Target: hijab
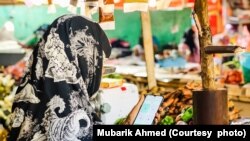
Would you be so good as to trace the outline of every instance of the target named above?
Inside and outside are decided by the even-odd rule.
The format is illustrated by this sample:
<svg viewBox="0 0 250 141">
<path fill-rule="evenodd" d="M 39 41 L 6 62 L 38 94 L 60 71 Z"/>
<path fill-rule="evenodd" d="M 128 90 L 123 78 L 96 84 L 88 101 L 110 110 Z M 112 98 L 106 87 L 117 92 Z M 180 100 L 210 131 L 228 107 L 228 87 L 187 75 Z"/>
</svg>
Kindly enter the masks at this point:
<svg viewBox="0 0 250 141">
<path fill-rule="evenodd" d="M 11 129 L 8 140 L 12 140 L 57 141 L 83 141 L 92 140 L 92 133 L 93 125 L 100 123 L 93 108 L 90 105 L 89 99 L 99 88 L 101 77 L 103 62 L 103 55 L 109 57 L 112 50 L 107 37 L 104 32 L 98 24 L 78 15 L 65 15 L 56 19 L 48 28 L 34 50 L 29 61 L 27 71 L 16 93 L 12 109 L 11 124 Z"/>
</svg>

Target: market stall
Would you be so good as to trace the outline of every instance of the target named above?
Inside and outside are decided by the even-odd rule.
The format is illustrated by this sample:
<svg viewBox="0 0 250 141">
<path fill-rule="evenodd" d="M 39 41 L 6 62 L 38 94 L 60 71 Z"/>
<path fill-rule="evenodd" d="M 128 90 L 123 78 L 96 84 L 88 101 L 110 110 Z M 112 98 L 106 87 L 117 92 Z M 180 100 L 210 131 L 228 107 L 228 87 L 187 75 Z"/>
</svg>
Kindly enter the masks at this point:
<svg viewBox="0 0 250 141">
<path fill-rule="evenodd" d="M 207 46 L 212 44 L 211 39 L 212 38 L 209 27 L 208 22 L 207 10 L 203 10 L 208 8 L 207 7 L 207 2 L 196 1 L 197 3 L 195 7 L 194 5 L 195 11 L 198 14 L 194 13 L 194 18 L 196 22 L 196 25 L 199 31 L 201 50 L 202 54 L 200 55 L 204 58 L 202 58 L 202 76 L 201 74 L 203 90 L 206 90 L 202 93 L 208 93 L 206 94 L 198 94 L 203 91 L 201 91 L 198 93 L 196 89 L 194 92 L 197 93 L 197 98 L 195 98 L 194 109 L 195 124 L 229 124 L 229 119 L 227 119 L 228 115 L 228 103 L 227 95 L 226 91 L 216 90 L 217 89 L 222 85 L 218 85 L 215 87 L 214 73 L 213 75 L 214 70 L 210 68 L 214 68 L 213 61 L 213 57 L 212 55 L 205 52 Z M 151 85 L 155 85 L 154 82 L 150 81 L 151 80 L 156 76 L 152 76 L 151 79 L 148 78 L 148 83 L 154 83 Z M 216 106 L 215 107 L 208 111 L 207 107 L 209 107 L 207 105 L 212 105 Z M 145 66 L 153 65 L 154 63 L 146 61 L 147 65 Z M 148 69 L 146 77 L 151 77 L 148 75 L 151 73 Z M 161 116 L 158 115 L 158 120 L 162 117 L 164 117 L 163 113 Z M 158 90 L 154 93 L 151 91 L 148 93 L 158 94 Z M 207 114 L 210 115 L 214 115 L 214 117 L 212 117 L 208 118 Z M 147 92 L 143 91 L 143 94 L 147 94 Z M 203 104 L 205 109 L 200 108 L 201 106 L 202 108 Z M 215 99 L 210 99 L 209 97 L 213 97 Z M 209 103 L 206 105 L 204 101 L 205 101 Z M 217 32 L 219 32 L 221 28 L 218 29 Z M 142 79 L 140 78 L 139 77 L 138 81 Z M 167 106 L 162 109 L 166 109 Z M 218 107 L 223 107 L 223 109 L 222 109 Z M 167 112 L 163 110 L 159 110 L 165 112 Z M 174 101 L 173 99 L 169 101 Z M 234 111 L 233 113 L 238 113 Z M 165 101 L 168 101 L 166 98 Z M 179 101 L 177 100 L 176 100 L 177 103 Z M 221 117 L 225 117 L 226 118 L 221 118 Z M 232 120 L 232 117 L 229 118 Z M 160 74 L 158 73 L 156 72 L 156 74 Z M 201 9 L 197 8 L 200 7 Z M 222 22 L 217 22 L 220 23 Z M 222 104 L 223 106 L 220 105 Z"/>
<path fill-rule="evenodd" d="M 98 95 L 100 99 L 94 99 L 93 103 L 97 104 L 96 109 L 100 111 L 100 115 L 105 124 L 124 124 L 122 122 L 139 99 L 139 95 L 148 95 L 159 96 L 162 98 L 155 112 L 150 113 L 154 116 L 151 124 L 160 125 L 164 125 L 183 124 L 187 125 L 196 124 L 225 124 L 234 123 L 234 120 L 240 118 L 239 111 L 232 101 L 227 98 L 227 94 L 236 96 L 243 95 L 246 99 L 249 98 L 249 90 L 247 86 L 242 87 L 228 84 L 225 83 L 228 93 L 222 92 L 217 95 L 211 94 L 213 92 L 217 93 L 216 86 L 223 88 L 225 86 L 214 79 L 214 59 L 212 54 L 208 54 L 204 51 L 208 45 L 212 45 L 212 35 L 222 31 L 220 18 L 222 13 L 214 12 L 221 7 L 221 3 L 217 0 L 216 2 L 199 0 L 194 1 L 174 0 L 157 0 L 149 5 L 147 0 L 143 1 L 137 8 L 130 6 L 139 2 L 135 0 L 125 0 L 115 4 L 114 1 L 105 1 L 98 6 L 97 1 L 90 0 L 80 6 L 76 4 L 78 2 L 72 0 L 67 9 L 71 12 L 75 13 L 77 8 L 80 8 L 80 14 L 85 16 L 92 17 L 92 12 L 100 8 L 99 19 L 100 25 L 108 30 L 112 30 L 116 28 L 115 17 L 114 11 L 115 7 L 124 8 L 126 12 L 140 11 L 141 24 L 144 50 L 145 54 L 145 62 L 132 57 L 115 59 L 107 61 L 105 65 L 116 67 L 116 74 L 106 75 L 109 79 L 103 79 L 101 91 L 103 92 Z M 152 32 L 152 22 L 149 11 L 160 10 L 177 10 L 184 7 L 189 7 L 194 8 L 194 18 L 199 32 L 201 53 L 201 64 L 188 62 L 183 65 L 175 62 L 176 56 L 175 49 L 171 49 L 171 55 L 166 55 L 172 64 L 181 66 L 183 67 L 161 67 L 159 63 L 155 62 L 154 43 Z M 2 119 L 1 124 L 3 125 L 2 129 L 8 129 L 10 112 L 16 86 L 23 75 L 25 66 L 25 62 L 28 58 L 23 54 L 23 49 L 20 48 L 19 57 L 14 57 L 14 63 L 8 64 L 0 63 L 2 67 L 0 76 L 1 110 L 0 114 Z M 235 82 L 242 84 L 243 79 L 237 80 L 231 80 L 230 76 L 236 76 L 240 73 L 228 73 L 224 82 Z M 50 8 L 59 1 L 45 1 Z M 40 4 L 25 1 L 27 6 L 36 5 Z M 172 31 L 177 32 L 180 25 L 174 25 Z M 207 101 L 209 106 L 213 104 L 214 108 L 207 109 L 207 105 L 203 102 Z M 208 23 L 216 25 L 212 29 L 212 34 L 210 32 L 210 26 Z M 6 130 L 1 130 L 2 136 L 6 135 Z M 25 50 L 28 57 L 31 49 Z M 212 95 L 214 99 L 207 100 Z M 16 44 L 19 48 L 23 44 Z M 198 95 L 205 96 L 201 99 Z M 54 11 L 49 9 L 49 13 Z M 200 92 L 203 94 L 194 94 Z M 223 109 L 217 108 L 222 106 Z M 0 59 L 2 61 L 8 59 Z"/>
</svg>

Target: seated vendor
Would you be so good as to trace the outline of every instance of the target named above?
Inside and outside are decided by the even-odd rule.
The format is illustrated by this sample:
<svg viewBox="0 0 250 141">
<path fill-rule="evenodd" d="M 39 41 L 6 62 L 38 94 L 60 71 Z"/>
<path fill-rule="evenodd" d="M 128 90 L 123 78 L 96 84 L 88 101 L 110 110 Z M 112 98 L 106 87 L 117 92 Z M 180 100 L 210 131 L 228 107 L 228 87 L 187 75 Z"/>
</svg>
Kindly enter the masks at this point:
<svg viewBox="0 0 250 141">
<path fill-rule="evenodd" d="M 139 44 L 135 45 L 133 48 L 133 55 L 137 57 L 141 58 L 141 60 L 145 61 L 144 48 L 143 38 L 141 36 L 139 39 Z M 157 53 L 160 46 L 160 43 L 156 36 L 154 36 L 152 37 L 153 43 L 154 54 L 155 54 Z M 155 60 L 156 62 L 156 59 Z"/>
<path fill-rule="evenodd" d="M 193 23 L 191 28 L 186 32 L 185 33 L 183 37 L 183 42 L 180 44 L 178 48 L 179 52 L 181 52 L 185 59 L 189 62 L 196 63 L 200 63 L 200 51 L 198 39 L 198 32 L 196 27 L 194 23 Z"/>
</svg>

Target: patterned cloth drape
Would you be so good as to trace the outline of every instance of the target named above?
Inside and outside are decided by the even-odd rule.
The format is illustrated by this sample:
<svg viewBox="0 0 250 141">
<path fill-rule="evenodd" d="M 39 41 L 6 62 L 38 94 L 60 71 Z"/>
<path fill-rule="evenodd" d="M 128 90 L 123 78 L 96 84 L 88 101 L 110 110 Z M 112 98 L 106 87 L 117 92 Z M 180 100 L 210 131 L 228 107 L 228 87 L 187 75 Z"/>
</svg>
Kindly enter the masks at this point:
<svg viewBox="0 0 250 141">
<path fill-rule="evenodd" d="M 55 20 L 49 27 L 42 39 L 34 50 L 29 62 L 28 68 L 23 80 L 16 93 L 12 110 L 11 122 L 12 128 L 9 135 L 8 140 L 12 141 L 16 140 L 47 141 L 83 141 L 92 140 L 92 131 L 93 125 L 100 123 L 94 110 L 89 103 L 89 99 L 99 88 L 101 77 L 103 61 L 103 51 L 108 58 L 111 52 L 111 48 L 108 39 L 103 31 L 98 24 L 78 15 L 64 15 Z"/>
</svg>

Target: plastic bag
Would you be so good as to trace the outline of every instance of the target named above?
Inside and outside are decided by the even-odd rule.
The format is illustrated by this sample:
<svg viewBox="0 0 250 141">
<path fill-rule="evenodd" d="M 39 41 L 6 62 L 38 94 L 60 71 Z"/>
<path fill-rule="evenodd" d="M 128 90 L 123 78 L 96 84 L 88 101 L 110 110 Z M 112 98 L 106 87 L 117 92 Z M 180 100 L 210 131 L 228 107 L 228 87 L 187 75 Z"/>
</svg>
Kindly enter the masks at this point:
<svg viewBox="0 0 250 141">
<path fill-rule="evenodd" d="M 107 30 L 111 30 L 115 29 L 114 7 L 114 1 L 112 0 L 101 0 L 101 2 L 99 4 L 100 8 L 99 6 L 99 23 L 102 28 Z"/>
</svg>

